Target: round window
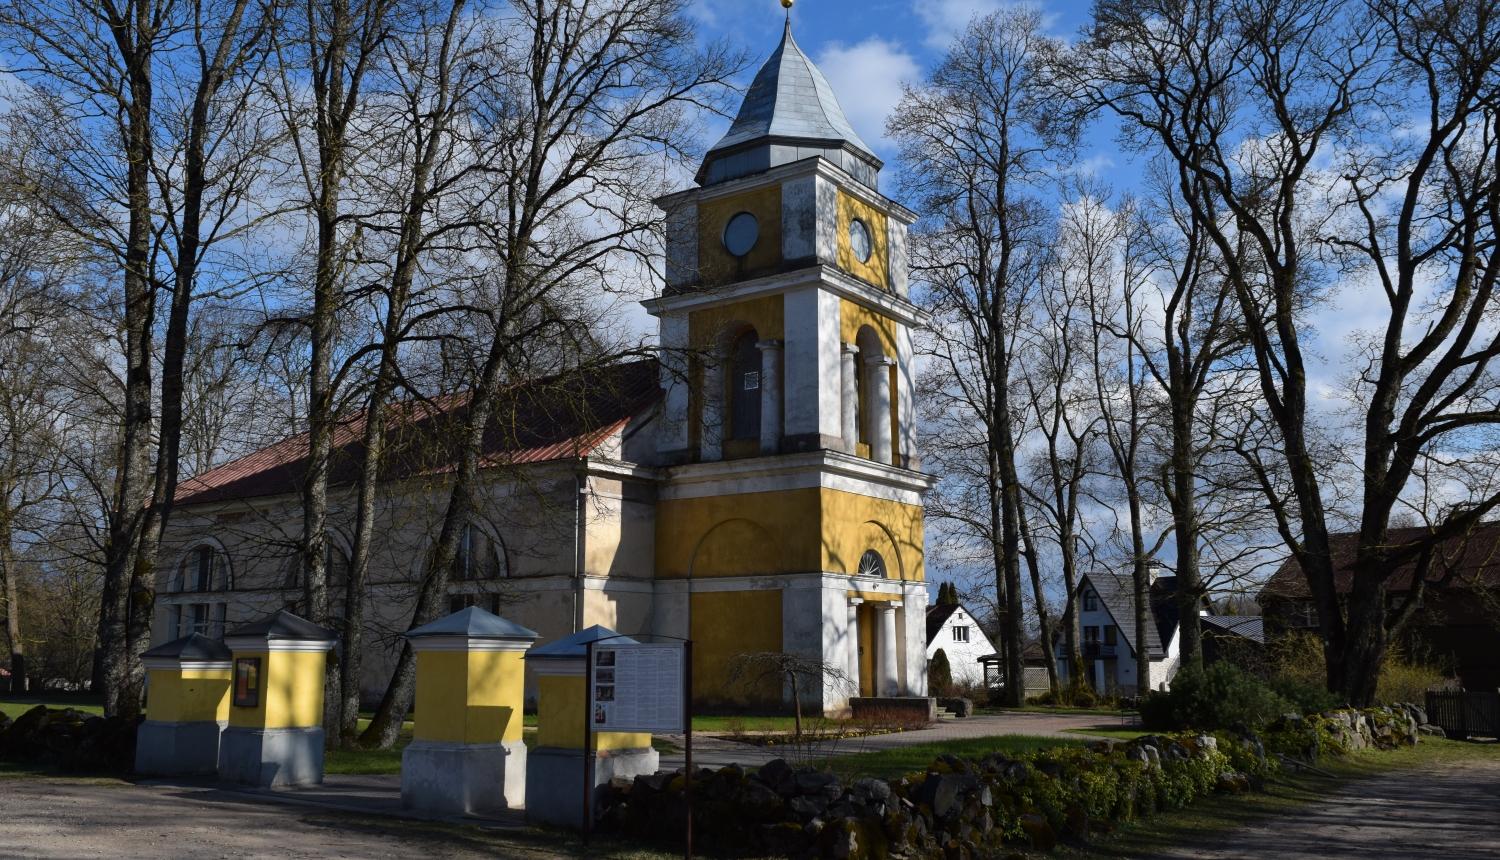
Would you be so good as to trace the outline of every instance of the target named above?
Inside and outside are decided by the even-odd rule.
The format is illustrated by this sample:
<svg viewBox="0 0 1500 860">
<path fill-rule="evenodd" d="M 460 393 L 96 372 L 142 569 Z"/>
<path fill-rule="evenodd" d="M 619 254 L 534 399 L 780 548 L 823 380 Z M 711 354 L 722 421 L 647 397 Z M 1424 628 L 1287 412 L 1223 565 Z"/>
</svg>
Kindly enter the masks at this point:
<svg viewBox="0 0 1500 860">
<path fill-rule="evenodd" d="M 887 573 L 885 562 L 879 553 L 874 550 L 868 550 L 862 556 L 858 572 L 860 576 L 886 577 Z"/>
<path fill-rule="evenodd" d="M 744 256 L 752 250 L 758 240 L 759 228 L 757 218 L 748 212 L 741 212 L 730 219 L 724 230 L 723 241 L 726 249 L 734 256 Z"/>
<path fill-rule="evenodd" d="M 871 235 L 867 226 L 863 221 L 856 219 L 851 222 L 849 230 L 850 247 L 857 259 L 862 263 L 868 263 L 873 253 L 873 244 Z"/>
</svg>

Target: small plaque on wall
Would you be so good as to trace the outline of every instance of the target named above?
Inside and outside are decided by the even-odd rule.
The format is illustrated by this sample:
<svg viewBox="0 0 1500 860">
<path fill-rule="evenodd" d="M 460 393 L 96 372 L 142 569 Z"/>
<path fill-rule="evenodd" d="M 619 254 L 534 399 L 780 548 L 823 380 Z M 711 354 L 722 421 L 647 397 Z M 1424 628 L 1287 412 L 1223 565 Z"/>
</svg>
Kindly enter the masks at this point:
<svg viewBox="0 0 1500 860">
<path fill-rule="evenodd" d="M 233 705 L 237 707 L 254 708 L 259 706 L 261 677 L 261 658 L 237 658 L 235 664 Z"/>
</svg>

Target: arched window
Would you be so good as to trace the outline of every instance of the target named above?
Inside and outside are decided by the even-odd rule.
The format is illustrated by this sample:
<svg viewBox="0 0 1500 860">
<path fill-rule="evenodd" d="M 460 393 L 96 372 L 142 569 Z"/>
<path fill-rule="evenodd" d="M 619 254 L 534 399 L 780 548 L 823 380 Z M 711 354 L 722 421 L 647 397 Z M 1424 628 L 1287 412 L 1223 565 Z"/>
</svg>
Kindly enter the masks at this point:
<svg viewBox="0 0 1500 860">
<path fill-rule="evenodd" d="M 876 550 L 868 550 L 862 555 L 857 575 L 885 578 L 887 574 L 886 564 L 882 556 Z"/>
<path fill-rule="evenodd" d="M 347 585 L 351 562 L 348 556 L 334 539 L 330 538 L 325 541 L 325 575 L 328 588 L 341 588 Z M 290 589 L 300 588 L 302 584 L 301 574 L 303 569 L 302 556 L 299 552 L 292 556 L 288 565 L 283 587 Z"/>
<path fill-rule="evenodd" d="M 171 590 L 181 592 L 208 592 L 220 587 L 228 588 L 228 583 L 217 583 L 221 566 L 216 549 L 209 545 L 202 545 L 188 553 L 182 562 L 176 576 L 173 580 Z"/>
<path fill-rule="evenodd" d="M 501 578 L 506 575 L 505 558 L 503 548 L 490 538 L 482 529 L 470 523 L 465 529 L 454 561 L 452 574 L 454 581 L 471 581 Z"/>
<path fill-rule="evenodd" d="M 731 381 L 732 439 L 745 439 L 759 437 L 761 429 L 761 355 L 758 346 L 759 338 L 756 330 L 752 329 L 744 332 L 735 339 L 731 352 L 732 368 Z"/>
</svg>

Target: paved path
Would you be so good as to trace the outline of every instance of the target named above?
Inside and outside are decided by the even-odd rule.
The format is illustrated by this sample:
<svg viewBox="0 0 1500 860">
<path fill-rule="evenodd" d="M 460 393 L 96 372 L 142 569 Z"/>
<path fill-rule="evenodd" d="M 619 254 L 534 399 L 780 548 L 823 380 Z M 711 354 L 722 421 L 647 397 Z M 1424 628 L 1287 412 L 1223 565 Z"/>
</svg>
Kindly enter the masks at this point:
<svg viewBox="0 0 1500 860">
<path fill-rule="evenodd" d="M 1331 792 L 1325 801 L 1258 825 L 1238 829 L 1199 844 L 1158 855 L 1163 860 L 1305 860 L 1358 857 L 1362 860 L 1409 860 L 1413 858 L 1442 858 L 1446 860 L 1491 860 L 1500 856 L 1500 762 L 1482 761 L 1455 766 L 1434 772 L 1406 772 L 1354 782 Z"/>
<path fill-rule="evenodd" d="M 391 818 L 367 818 L 305 806 L 291 807 L 245 794 L 138 785 L 119 782 L 0 778 L 0 858 L 7 860 L 310 860 L 314 858 L 349 858 L 355 860 L 494 860 L 498 858 L 546 858 L 554 855 L 532 843 L 520 851 L 478 831 L 434 830 L 420 822 Z"/>
<path fill-rule="evenodd" d="M 810 750 L 798 757 L 821 758 L 871 752 L 951 740 L 1009 735 L 1020 735 L 1075 740 L 1081 739 L 1081 735 L 1064 730 L 1085 730 L 1098 727 L 1120 728 L 1119 720 L 1106 717 L 1061 715 L 1038 713 L 1008 713 L 942 721 L 930 729 L 830 742 Z M 773 747 L 760 747 L 706 736 L 695 736 L 694 767 L 722 767 L 732 763 L 757 766 L 784 755 L 784 751 Z M 664 755 L 660 758 L 664 769 L 676 769 L 685 765 L 685 755 Z M 663 737 L 680 746 L 684 743 L 683 735 Z"/>
</svg>

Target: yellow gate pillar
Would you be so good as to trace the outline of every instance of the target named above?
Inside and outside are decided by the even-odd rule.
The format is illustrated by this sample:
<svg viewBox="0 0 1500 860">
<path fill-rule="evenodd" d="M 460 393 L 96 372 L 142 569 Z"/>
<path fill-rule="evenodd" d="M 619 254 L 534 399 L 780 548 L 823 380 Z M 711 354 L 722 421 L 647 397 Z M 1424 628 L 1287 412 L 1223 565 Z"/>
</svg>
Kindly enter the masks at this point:
<svg viewBox="0 0 1500 860">
<path fill-rule="evenodd" d="M 146 719 L 138 729 L 135 772 L 142 775 L 179 776 L 215 774 L 218 770 L 221 733 L 228 721 L 232 653 L 219 641 L 196 633 L 144 652 L 141 659 L 148 674 L 148 701 Z"/>
<path fill-rule="evenodd" d="M 401 791 L 403 807 L 459 815 L 490 809 L 520 808 L 525 805 L 527 753 L 522 734 L 525 690 L 523 655 L 540 636 L 532 631 L 473 606 L 406 634 L 417 661 L 414 741 L 403 751 Z"/>
<path fill-rule="evenodd" d="M 323 781 L 324 737 L 323 721 L 326 656 L 336 640 L 334 633 L 287 612 L 282 611 L 225 635 L 224 642 L 234 654 L 229 723 L 220 742 L 219 775 L 226 781 L 265 787 L 317 784 Z"/>
<path fill-rule="evenodd" d="M 585 740 L 584 722 L 586 705 L 586 643 L 604 640 L 604 644 L 627 644 L 636 642 L 599 625 L 576 634 L 529 652 L 524 659 L 537 678 L 538 725 L 537 746 L 531 751 L 526 783 L 528 820 L 575 826 L 582 826 Z M 615 777 L 627 778 L 656 772 L 660 761 L 649 734 L 598 732 L 593 734 L 596 757 L 593 782 L 596 789 Z"/>
</svg>

